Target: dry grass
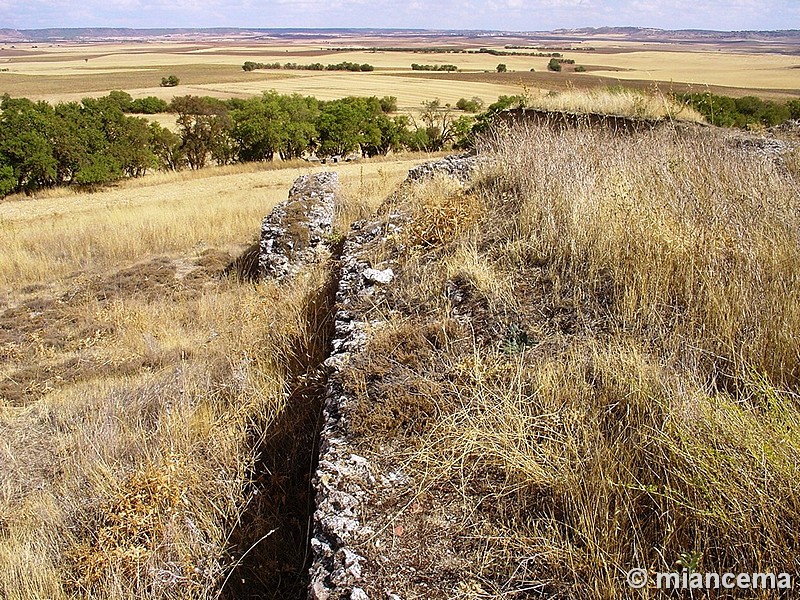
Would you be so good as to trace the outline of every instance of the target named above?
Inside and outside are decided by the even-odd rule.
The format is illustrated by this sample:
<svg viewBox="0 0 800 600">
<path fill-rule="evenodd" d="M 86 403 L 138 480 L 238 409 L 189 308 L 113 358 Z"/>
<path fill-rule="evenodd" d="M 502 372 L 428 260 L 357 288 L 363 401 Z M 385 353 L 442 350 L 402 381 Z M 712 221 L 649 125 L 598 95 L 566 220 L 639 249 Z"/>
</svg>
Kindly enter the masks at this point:
<svg viewBox="0 0 800 600">
<path fill-rule="evenodd" d="M 48 282 L 75 272 L 118 265 L 142 259 L 153 253 L 197 252 L 210 247 L 223 247 L 233 252 L 232 239 L 240 244 L 252 239 L 263 216 L 278 202 L 284 199 L 291 184 L 299 175 L 326 168 L 299 161 L 290 163 L 246 164 L 175 173 L 163 173 L 124 182 L 115 187 L 94 194 L 78 193 L 71 189 L 45 190 L 35 199 L 12 197 L 0 204 L 0 229 L 4 242 L 0 252 L 0 292 Z M 345 188 L 362 189 L 363 195 L 374 197 L 403 178 L 409 168 L 423 159 L 424 155 L 407 155 L 400 159 L 392 158 L 338 166 Z"/>
<path fill-rule="evenodd" d="M 253 441 L 278 419 L 286 401 L 284 389 L 292 367 L 282 361 L 316 331 L 308 331 L 304 313 L 308 299 L 325 277 L 321 272 L 287 289 L 242 286 L 194 271 L 195 283 L 163 277 L 159 285 L 144 278 L 124 288 L 119 278 L 91 282 L 79 291 L 84 297 L 60 298 L 34 331 L 18 331 L 19 339 L 7 341 L 3 348 L 17 351 L 7 368 L 0 421 L 3 443 L 2 499 L 5 534 L 0 541 L 0 589 L 6 598 L 66 598 L 76 595 L 98 598 L 169 597 L 207 597 L 214 594 L 232 561 L 230 535 L 250 500 L 247 490 L 259 445 Z M 96 328 L 65 332 L 62 341 L 46 337 L 49 327 L 55 327 L 78 317 Z M 29 364 L 39 369 L 34 380 L 17 376 Z"/>
<path fill-rule="evenodd" d="M 658 590 L 631 591 L 624 574 L 635 566 L 658 572 L 679 570 L 692 556 L 700 572 L 797 572 L 800 504 L 797 482 L 800 453 L 800 314 L 798 176 L 787 164 L 738 148 L 712 133 L 661 131 L 624 137 L 586 130 L 558 132 L 519 128 L 485 141 L 481 151 L 497 160 L 468 191 L 440 187 L 434 205 L 446 205 L 464 194 L 477 199 L 481 218 L 472 226 L 443 220 L 437 240 L 420 252 L 399 256 L 397 287 L 380 313 L 394 315 L 371 339 L 366 356 L 352 368 L 350 389 L 364 402 L 353 420 L 363 450 L 385 469 L 396 469 L 414 478 L 410 493 L 382 499 L 392 557 L 414 569 L 408 577 L 391 580 L 392 590 L 404 597 L 451 598 L 561 597 L 594 599 L 660 597 Z M 396 569 L 380 566 L 368 592 L 378 594 Z M 409 209 L 430 202 L 424 185 L 408 194 Z"/>
<path fill-rule="evenodd" d="M 531 97 L 528 103 L 531 107 L 544 110 L 583 113 L 591 112 L 610 115 L 620 115 L 651 119 L 670 118 L 701 123 L 705 122 L 704 117 L 694 109 L 656 90 L 649 93 L 623 88 L 618 89 L 598 89 L 586 91 L 569 90 L 561 92 L 555 92 Z"/>
<path fill-rule="evenodd" d="M 221 276 L 236 250 L 252 240 L 265 213 L 286 194 L 292 180 L 308 168 L 273 170 L 254 165 L 143 178 L 94 195 L 55 190 L 35 200 L 18 199 L 1 205 L 5 241 L 2 251 L 4 305 L 0 310 L 0 596 L 12 600 L 34 598 L 216 598 L 227 575 L 224 595 L 240 596 L 260 589 L 295 595 L 302 579 L 310 484 L 307 479 L 319 409 L 317 364 L 325 356 L 329 276 L 326 264 L 317 266 L 288 284 L 249 284 Z M 341 214 L 340 228 L 374 204 L 418 161 L 384 161 L 339 167 L 349 208 Z M 256 547 L 240 564 L 243 551 Z"/>
</svg>

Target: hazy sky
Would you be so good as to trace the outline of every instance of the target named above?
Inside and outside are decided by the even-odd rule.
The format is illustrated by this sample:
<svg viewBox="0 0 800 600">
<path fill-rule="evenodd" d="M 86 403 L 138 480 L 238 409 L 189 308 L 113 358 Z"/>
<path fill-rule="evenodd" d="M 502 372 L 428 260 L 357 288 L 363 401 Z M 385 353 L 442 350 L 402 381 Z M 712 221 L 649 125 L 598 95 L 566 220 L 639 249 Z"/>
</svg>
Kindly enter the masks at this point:
<svg viewBox="0 0 800 600">
<path fill-rule="evenodd" d="M 800 29 L 800 0 L 427 0 L 108 0 L 0 0 L 0 28 L 91 27 L 209 27 L 220 26 L 243 27 L 364 27 L 462 29 L 537 30 L 593 26 L 633 26 L 672 29 L 695 28 L 727 30 L 754 29 Z"/>
</svg>

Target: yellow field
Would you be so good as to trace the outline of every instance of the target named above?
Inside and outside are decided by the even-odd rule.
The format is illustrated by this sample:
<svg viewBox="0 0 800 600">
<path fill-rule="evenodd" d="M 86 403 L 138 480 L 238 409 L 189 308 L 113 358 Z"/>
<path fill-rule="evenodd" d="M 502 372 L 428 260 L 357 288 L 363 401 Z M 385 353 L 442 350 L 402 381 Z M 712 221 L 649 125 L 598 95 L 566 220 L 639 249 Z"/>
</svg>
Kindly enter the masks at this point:
<svg viewBox="0 0 800 600">
<path fill-rule="evenodd" d="M 298 161 L 287 168 L 276 168 L 282 165 L 249 164 L 153 175 L 144 178 L 124 181 L 113 188 L 92 194 L 78 193 L 68 188 L 46 191 L 37 199 L 11 198 L 0 204 L 0 236 L 4 241 L 0 254 L 0 307 L 4 296 L 10 302 L 14 289 L 53 280 L 87 268 L 95 269 L 138 260 L 154 253 L 197 252 L 213 247 L 236 251 L 238 245 L 249 243 L 258 232 L 259 223 L 274 205 L 285 198 L 293 181 L 302 174 L 332 169 L 330 165 L 314 166 Z M 380 160 L 335 166 L 345 189 L 360 193 L 376 186 L 388 189 L 402 179 L 411 167 L 427 157 L 422 155 L 410 155 L 402 160 Z M 68 226 L 70 233 L 64 237 L 64 228 Z"/>
<path fill-rule="evenodd" d="M 608 75 L 627 80 L 637 80 L 648 79 L 680 82 L 701 85 L 712 85 L 738 87 L 749 87 L 755 89 L 795 89 L 800 87 L 800 72 L 796 67 L 800 61 L 795 56 L 715 53 L 711 52 L 671 52 L 643 51 L 620 54 L 607 54 L 580 61 L 587 66 L 598 64 L 628 70 L 620 72 L 606 70 L 592 71 L 596 75 Z"/>
<path fill-rule="evenodd" d="M 381 96 L 390 95 L 398 97 L 398 108 L 402 111 L 419 108 L 423 101 L 438 98 L 444 103 L 454 104 L 462 97 L 478 96 L 487 103 L 493 102 L 501 95 L 514 95 L 522 92 L 522 87 L 515 84 L 466 82 L 448 78 L 443 74 L 441 79 L 434 80 L 410 77 L 397 77 L 390 74 L 370 73 L 354 73 L 300 72 L 301 76 L 288 79 L 277 79 L 266 84 L 262 82 L 221 84 L 217 85 L 210 84 L 199 86 L 213 95 L 218 95 L 226 91 L 241 95 L 258 95 L 265 89 L 273 89 L 282 93 L 299 93 L 316 97 L 321 100 L 330 100 L 350 95 Z"/>
<path fill-rule="evenodd" d="M 507 65 L 509 72 L 529 75 L 532 68 L 543 77 L 536 80 L 542 90 L 560 89 L 564 84 L 547 71 L 548 58 L 527 56 L 495 56 L 488 54 L 349 51 L 334 51 L 329 41 L 300 41 L 293 46 L 284 40 L 273 42 L 220 42 L 196 40 L 181 42 L 66 44 L 44 47 L 27 44 L 0 49 L 0 77 L 0 92 L 50 101 L 78 100 L 88 95 L 101 95 L 111 89 L 124 89 L 136 97 L 154 95 L 168 100 L 177 95 L 195 94 L 219 97 L 246 97 L 271 89 L 284 93 L 310 94 L 325 100 L 351 95 L 395 95 L 404 111 L 417 108 L 422 101 L 437 97 L 451 103 L 462 97 L 477 96 L 490 103 L 500 95 L 521 93 L 521 84 L 509 77 L 472 82 L 438 73 L 435 80 L 412 77 L 411 64 L 453 64 L 465 72 L 494 72 L 499 62 Z M 577 82 L 613 80 L 635 82 L 654 81 L 736 88 L 767 94 L 800 95 L 796 56 L 764 52 L 732 52 L 704 45 L 683 47 L 675 44 L 616 42 L 591 43 L 592 51 L 561 51 L 564 57 L 589 68 L 589 73 L 568 75 Z M 373 64 L 375 71 L 364 73 L 281 71 L 242 72 L 241 65 L 248 60 L 257 62 L 336 63 L 344 61 Z M 398 40 L 354 39 L 336 41 L 340 46 L 402 45 Z M 161 77 L 175 73 L 182 81 L 176 88 L 160 88 Z M 501 50 L 508 40 L 485 40 L 485 47 Z M 477 51 L 480 40 L 461 41 L 456 46 Z M 549 76 L 553 76 L 553 86 L 548 88 Z"/>
</svg>

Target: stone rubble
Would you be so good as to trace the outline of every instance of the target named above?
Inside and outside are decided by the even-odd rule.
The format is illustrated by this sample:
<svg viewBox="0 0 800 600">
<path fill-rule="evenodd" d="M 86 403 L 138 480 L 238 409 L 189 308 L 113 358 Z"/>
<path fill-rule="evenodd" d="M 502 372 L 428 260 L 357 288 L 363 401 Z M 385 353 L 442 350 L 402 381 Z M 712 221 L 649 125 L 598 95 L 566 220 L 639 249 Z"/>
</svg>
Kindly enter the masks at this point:
<svg viewBox="0 0 800 600">
<path fill-rule="evenodd" d="M 329 371 L 327 397 L 323 411 L 324 423 L 321 434 L 319 465 L 314 479 L 317 501 L 311 545 L 314 557 L 311 573 L 310 599 L 315 600 L 368 600 L 368 596 L 358 584 L 361 579 L 361 564 L 365 559 L 348 547 L 369 537 L 374 531 L 362 523 L 359 518 L 369 491 L 379 485 L 368 460 L 348 450 L 347 433 L 348 414 L 355 400 L 342 391 L 342 371 L 352 354 L 363 349 L 368 339 L 368 330 L 379 325 L 370 321 L 354 310 L 360 298 L 376 293 L 373 288 L 388 284 L 394 276 L 392 268 L 374 269 L 363 255 L 366 246 L 382 239 L 386 229 L 380 222 L 366 223 L 362 221 L 353 224 L 349 238 L 345 243 L 340 261 L 341 273 L 336 299 L 335 331 L 331 356 L 324 362 Z"/>
<path fill-rule="evenodd" d="M 398 471 L 380 474 L 366 458 L 353 454 L 348 443 L 348 419 L 357 399 L 347 395 L 343 388 L 343 371 L 353 354 L 364 349 L 371 330 L 381 326 L 383 321 L 370 319 L 363 309 L 365 298 L 373 306 L 379 304 L 395 276 L 395 266 L 387 262 L 372 266 L 367 253 L 407 223 L 410 216 L 400 213 L 391 213 L 375 221 L 360 221 L 353 224 L 343 247 L 340 262 L 341 273 L 336 297 L 335 330 L 331 354 L 324 364 L 329 371 L 320 442 L 320 459 L 313 483 L 316 494 L 316 507 L 311 544 L 313 555 L 309 596 L 310 600 L 369 600 L 369 596 L 361 586 L 363 557 L 353 550 L 374 535 L 375 531 L 362 520 L 370 496 L 376 489 L 410 484 L 408 477 Z M 470 178 L 479 161 L 478 157 L 462 155 L 424 164 L 410 171 L 406 183 L 442 174 L 464 182 Z M 400 600 L 393 593 L 390 598 Z"/>
<path fill-rule="evenodd" d="M 398 471 L 377 475 L 370 461 L 353 453 L 348 440 L 348 417 L 357 399 L 347 396 L 343 386 L 343 371 L 353 354 L 364 349 L 371 331 L 383 324 L 382 320 L 370 320 L 363 308 L 366 298 L 371 305 L 378 304 L 394 279 L 396 266 L 386 262 L 372 266 L 367 252 L 408 223 L 409 215 L 392 213 L 371 221 L 355 222 L 342 248 L 331 356 L 324 362 L 328 375 L 320 442 L 319 462 L 313 481 L 316 497 L 311 544 L 313 559 L 310 575 L 309 598 L 313 600 L 370 600 L 361 584 L 364 558 L 354 550 L 376 532 L 362 521 L 369 495 L 377 489 L 409 484 L 408 478 Z M 262 224 L 259 259 L 259 268 L 264 276 L 280 279 L 295 275 L 304 265 L 329 258 L 336 196 L 339 188 L 338 174 L 333 171 L 298 177 L 292 187 L 287 200 L 277 206 Z M 410 171 L 406 181 L 412 183 L 441 173 L 463 182 L 470 178 L 478 162 L 478 157 L 462 155 L 424 164 Z"/>
<path fill-rule="evenodd" d="M 259 271 L 265 276 L 280 279 L 293 275 L 306 264 L 319 261 L 329 250 L 328 238 L 332 232 L 336 194 L 339 188 L 338 172 L 323 172 L 315 174 L 301 176 L 296 180 L 289 193 L 288 199 L 275 207 L 262 223 L 259 258 Z"/>
<path fill-rule="evenodd" d="M 448 156 L 436 161 L 432 161 L 421 165 L 410 170 L 407 177 L 407 181 L 420 181 L 438 175 L 445 175 L 455 179 L 463 183 L 471 179 L 476 168 L 480 162 L 480 158 L 476 155 L 466 154 L 458 155 Z"/>
</svg>

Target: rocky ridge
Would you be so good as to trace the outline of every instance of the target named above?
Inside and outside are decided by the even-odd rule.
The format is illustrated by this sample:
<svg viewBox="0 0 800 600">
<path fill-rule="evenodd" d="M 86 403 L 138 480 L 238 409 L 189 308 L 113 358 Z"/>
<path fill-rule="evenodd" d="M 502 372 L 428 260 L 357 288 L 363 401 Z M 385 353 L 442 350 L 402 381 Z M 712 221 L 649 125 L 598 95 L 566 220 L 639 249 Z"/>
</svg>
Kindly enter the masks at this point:
<svg viewBox="0 0 800 600">
<path fill-rule="evenodd" d="M 262 275 L 279 279 L 295 274 L 306 264 L 319 261 L 329 248 L 328 240 L 332 231 L 336 196 L 339 186 L 338 174 L 334 171 L 300 176 L 291 187 L 288 199 L 275 207 L 262 223 L 259 256 L 259 269 Z"/>
<path fill-rule="evenodd" d="M 408 485 L 408 479 L 402 472 L 381 472 L 366 458 L 354 453 L 349 442 L 348 420 L 357 399 L 348 395 L 343 386 L 344 372 L 352 357 L 364 349 L 371 332 L 382 326 L 384 317 L 373 317 L 365 307 L 378 305 L 392 284 L 397 266 L 389 259 L 373 265 L 371 250 L 384 243 L 388 236 L 399 231 L 411 218 L 400 212 L 390 212 L 377 219 L 353 223 L 339 257 L 340 273 L 336 294 L 335 331 L 330 355 L 324 364 L 327 371 L 327 384 L 320 441 L 319 461 L 313 480 L 316 498 L 311 545 L 313 560 L 310 572 L 309 598 L 313 600 L 368 600 L 369 596 L 360 585 L 366 559 L 356 550 L 377 532 L 370 524 L 367 508 L 371 498 L 394 487 Z M 319 260 L 322 249 L 330 249 L 326 241 L 331 232 L 338 178 L 334 171 L 300 177 L 293 186 L 287 201 L 276 207 L 263 223 L 259 264 L 264 275 L 281 279 L 298 272 L 304 264 Z M 466 183 L 480 160 L 476 156 L 460 155 L 423 164 L 409 172 L 405 185 L 442 174 Z M 400 600 L 390 592 L 387 598 Z"/>
</svg>

